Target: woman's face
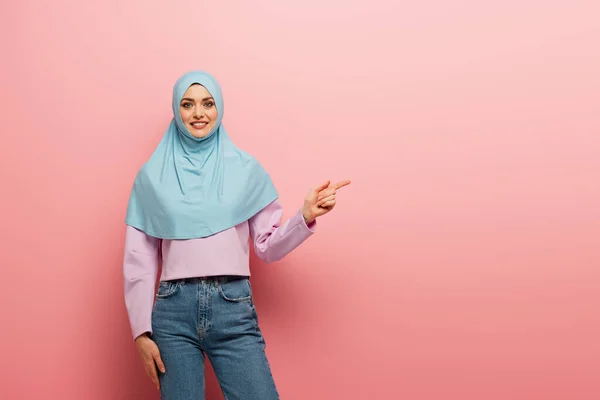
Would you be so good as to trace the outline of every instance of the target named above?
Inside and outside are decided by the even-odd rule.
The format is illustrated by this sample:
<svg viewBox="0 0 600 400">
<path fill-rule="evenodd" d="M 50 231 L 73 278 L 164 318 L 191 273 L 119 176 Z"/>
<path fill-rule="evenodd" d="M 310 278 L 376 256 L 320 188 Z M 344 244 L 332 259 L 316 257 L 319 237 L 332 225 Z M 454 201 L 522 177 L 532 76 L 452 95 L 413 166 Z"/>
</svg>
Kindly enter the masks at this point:
<svg viewBox="0 0 600 400">
<path fill-rule="evenodd" d="M 191 135 L 197 138 L 201 138 L 207 136 L 211 131 L 217 119 L 218 115 L 214 99 L 204 86 L 198 84 L 194 84 L 188 88 L 180 102 L 180 116 L 186 127 Z"/>
</svg>

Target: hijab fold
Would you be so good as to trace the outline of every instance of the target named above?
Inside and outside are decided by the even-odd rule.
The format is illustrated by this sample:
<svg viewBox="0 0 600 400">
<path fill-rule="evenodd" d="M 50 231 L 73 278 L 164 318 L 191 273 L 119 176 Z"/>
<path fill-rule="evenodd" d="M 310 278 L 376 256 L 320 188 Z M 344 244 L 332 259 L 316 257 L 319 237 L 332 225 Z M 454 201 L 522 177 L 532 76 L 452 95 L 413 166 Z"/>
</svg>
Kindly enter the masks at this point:
<svg viewBox="0 0 600 400">
<path fill-rule="evenodd" d="M 142 231 L 151 236 L 164 239 L 190 239 L 210 236 L 246 221 L 277 198 L 278 194 L 269 175 L 254 157 L 235 146 L 229 137 L 222 123 L 224 110 L 221 89 L 215 78 L 203 71 L 191 71 L 179 78 L 173 88 L 172 106 L 174 115 L 162 139 L 149 159 L 140 169 L 135 179 L 129 200 L 125 223 Z M 201 84 L 211 94 L 217 107 L 218 117 L 210 133 L 202 138 L 195 138 L 190 134 L 180 116 L 180 102 L 187 89 L 194 84 Z"/>
</svg>

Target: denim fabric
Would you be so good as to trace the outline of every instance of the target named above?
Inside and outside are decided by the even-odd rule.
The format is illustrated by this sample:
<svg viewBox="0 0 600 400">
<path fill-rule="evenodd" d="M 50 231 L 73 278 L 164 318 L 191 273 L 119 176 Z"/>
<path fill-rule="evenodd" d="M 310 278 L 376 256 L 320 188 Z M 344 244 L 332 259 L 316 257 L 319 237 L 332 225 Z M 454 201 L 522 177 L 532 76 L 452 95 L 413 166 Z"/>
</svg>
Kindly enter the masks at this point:
<svg viewBox="0 0 600 400">
<path fill-rule="evenodd" d="M 245 277 L 213 277 L 160 282 L 152 315 L 153 339 L 158 345 L 166 370 L 165 374 L 159 373 L 162 400 L 205 400 L 204 365 L 205 355 L 209 358 L 226 400 L 264 400 L 279 399 L 265 351 L 265 342 L 259 327 L 249 279 Z"/>
</svg>

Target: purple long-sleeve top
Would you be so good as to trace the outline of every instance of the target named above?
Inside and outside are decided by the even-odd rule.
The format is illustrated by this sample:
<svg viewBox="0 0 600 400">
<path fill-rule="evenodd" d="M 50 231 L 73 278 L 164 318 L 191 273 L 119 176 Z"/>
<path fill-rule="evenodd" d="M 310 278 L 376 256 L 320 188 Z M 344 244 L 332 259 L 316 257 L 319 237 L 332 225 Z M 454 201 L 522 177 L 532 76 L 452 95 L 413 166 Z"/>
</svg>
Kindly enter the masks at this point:
<svg viewBox="0 0 600 400">
<path fill-rule="evenodd" d="M 316 221 L 307 226 L 300 210 L 283 224 L 281 224 L 283 209 L 280 202 L 277 199 L 247 221 L 214 235 L 203 238 L 183 240 L 159 240 L 131 226 L 126 226 L 126 234 L 123 269 L 125 301 L 132 333 L 134 339 L 145 333 L 152 334 L 151 317 L 155 294 L 155 285 L 159 267 L 159 245 L 162 251 L 162 268 L 160 280 L 165 280 L 222 275 L 250 276 L 249 257 L 249 237 L 252 242 L 257 256 L 265 262 L 273 262 L 282 258 L 312 235 L 316 228 Z"/>
</svg>

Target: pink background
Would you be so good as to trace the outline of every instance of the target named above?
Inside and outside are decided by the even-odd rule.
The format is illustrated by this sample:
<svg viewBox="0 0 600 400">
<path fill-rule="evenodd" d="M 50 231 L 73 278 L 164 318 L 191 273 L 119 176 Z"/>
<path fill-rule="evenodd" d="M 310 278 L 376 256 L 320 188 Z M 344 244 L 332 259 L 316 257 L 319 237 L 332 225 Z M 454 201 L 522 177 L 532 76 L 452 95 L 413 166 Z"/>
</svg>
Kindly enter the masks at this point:
<svg viewBox="0 0 600 400">
<path fill-rule="evenodd" d="M 1 161 L 2 254 L 0 398 L 6 399 L 159 399 L 145 375 L 130 336 L 122 294 L 121 267 L 126 203 L 135 173 L 157 144 L 171 116 L 171 88 L 177 76 L 190 69 L 208 69 L 223 83 L 226 127 L 237 144 L 256 156 L 271 173 L 289 217 L 299 208 L 308 189 L 325 179 L 352 179 L 333 213 L 321 219 L 318 233 L 283 261 L 268 265 L 253 259 L 253 280 L 257 305 L 276 382 L 283 399 L 393 399 L 430 400 L 599 399 L 600 390 L 600 3 L 591 0 L 427 1 L 175 1 L 24 1 L 0 4 L 2 64 Z M 213 375 L 208 376 L 208 399 L 221 399 Z"/>
</svg>

